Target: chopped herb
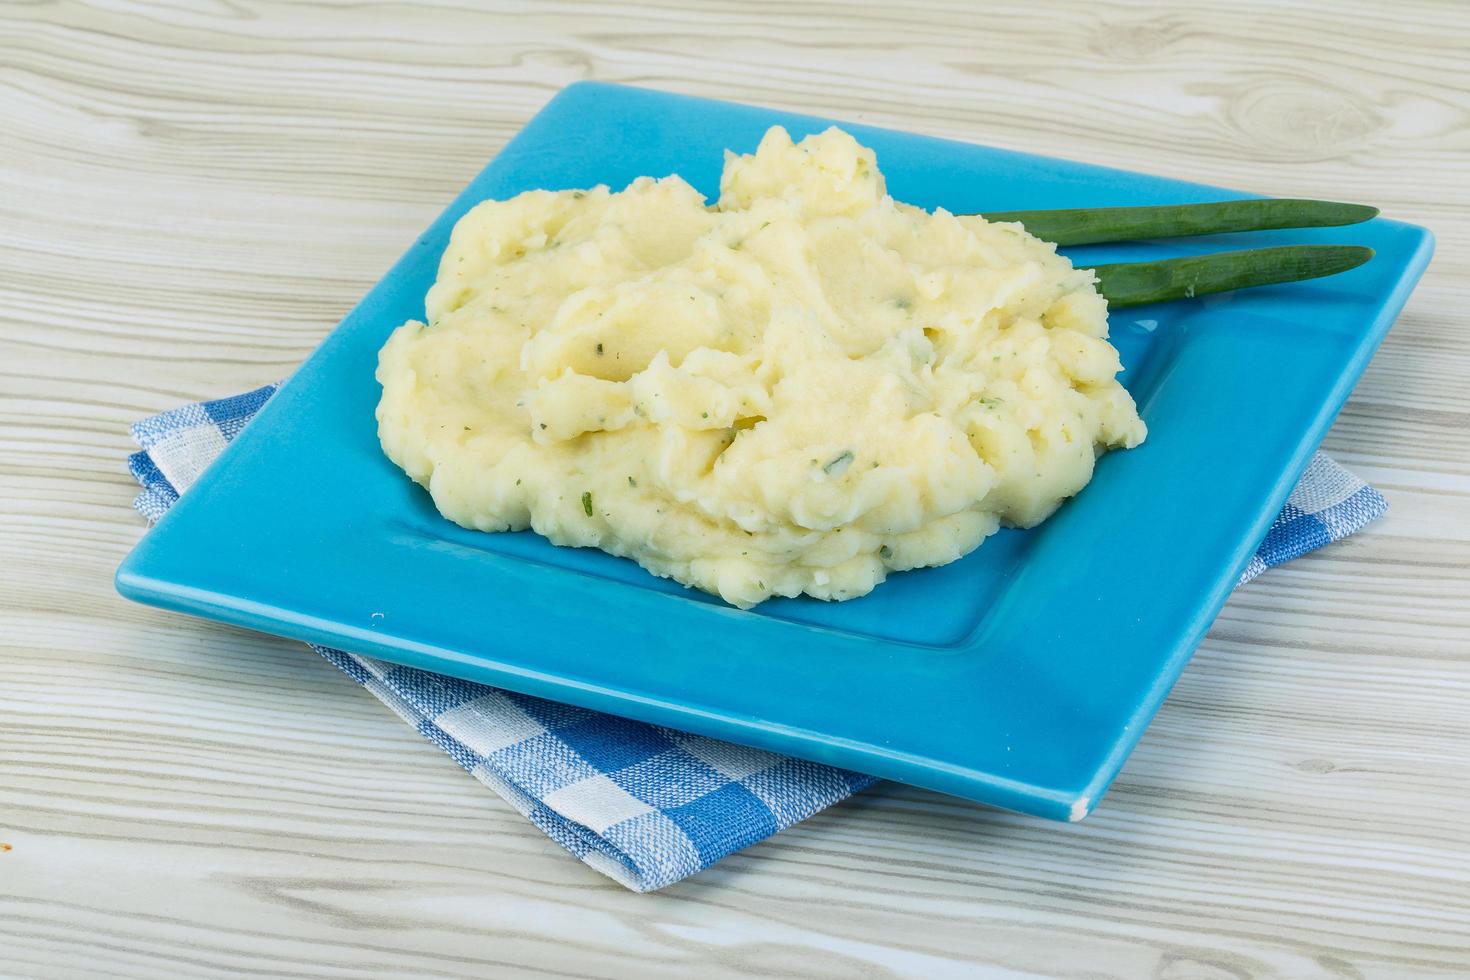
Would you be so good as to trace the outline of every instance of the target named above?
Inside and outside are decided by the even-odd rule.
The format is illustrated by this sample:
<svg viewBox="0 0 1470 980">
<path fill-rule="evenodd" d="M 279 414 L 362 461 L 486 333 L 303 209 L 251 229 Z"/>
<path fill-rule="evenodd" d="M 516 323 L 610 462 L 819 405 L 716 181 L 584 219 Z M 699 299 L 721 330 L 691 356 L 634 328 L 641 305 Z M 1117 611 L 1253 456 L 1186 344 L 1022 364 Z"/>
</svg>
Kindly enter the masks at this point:
<svg viewBox="0 0 1470 980">
<path fill-rule="evenodd" d="M 627 478 L 628 482 L 631 487 L 637 487 L 637 483 L 633 476 L 629 475 Z"/>
<path fill-rule="evenodd" d="M 471 427 L 467 426 L 462 427 L 466 432 L 471 431 Z"/>
<path fill-rule="evenodd" d="M 702 412 L 701 414 L 701 418 L 704 419 L 708 419 L 708 412 Z"/>
<path fill-rule="evenodd" d="M 769 226 L 771 222 L 767 221 L 762 223 L 762 224 L 758 230 L 762 230 Z"/>
<path fill-rule="evenodd" d="M 982 405 L 988 408 L 993 409 L 1003 403 L 1003 399 L 996 397 L 983 397 L 976 400 Z"/>
<path fill-rule="evenodd" d="M 572 192 L 572 197 L 575 199 L 581 199 L 585 197 L 585 191 L 577 190 Z"/>
<path fill-rule="evenodd" d="M 901 310 L 908 310 L 912 305 L 910 300 L 903 297 L 901 297 L 894 300 L 894 305 Z"/>
<path fill-rule="evenodd" d="M 520 486 L 522 482 L 522 480 L 518 478 L 515 482 L 515 486 Z"/>
<path fill-rule="evenodd" d="M 1002 359 L 1000 355 L 996 355 L 993 357 L 993 361 L 998 362 Z"/>
<path fill-rule="evenodd" d="M 854 454 L 850 449 L 845 451 L 822 466 L 823 472 L 831 476 L 835 472 L 840 473 L 854 459 Z"/>
<path fill-rule="evenodd" d="M 585 514 L 589 517 L 593 516 L 593 512 L 592 495 L 590 491 L 584 491 L 581 497 L 582 506 Z"/>
<path fill-rule="evenodd" d="M 598 342 L 595 347 L 595 352 L 598 356 L 602 356 L 604 353 L 604 346 L 602 342 Z"/>
<path fill-rule="evenodd" d="M 546 423 L 540 423 L 539 426 L 541 430 L 546 430 L 548 427 Z"/>
<path fill-rule="evenodd" d="M 880 557 L 887 559 L 892 556 L 892 550 L 887 544 L 880 546 L 879 553 Z"/>
</svg>

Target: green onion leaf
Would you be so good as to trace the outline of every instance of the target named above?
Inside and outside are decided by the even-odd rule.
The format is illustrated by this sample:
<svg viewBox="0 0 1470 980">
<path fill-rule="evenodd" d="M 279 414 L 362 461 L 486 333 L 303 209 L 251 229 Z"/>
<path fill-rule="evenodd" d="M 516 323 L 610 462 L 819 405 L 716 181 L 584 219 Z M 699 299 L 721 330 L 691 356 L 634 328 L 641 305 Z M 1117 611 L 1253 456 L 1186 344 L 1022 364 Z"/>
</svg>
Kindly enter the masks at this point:
<svg viewBox="0 0 1470 980">
<path fill-rule="evenodd" d="M 1368 220 L 1378 215 L 1378 208 L 1357 204 L 1295 199 L 1257 199 L 1182 205 L 1021 211 L 986 213 L 986 221 L 1020 222 L 1030 234 L 1059 245 L 1070 245 L 1293 228 L 1343 226 Z"/>
<path fill-rule="evenodd" d="M 825 474 L 831 475 L 845 469 L 848 464 L 854 459 L 854 453 L 850 450 L 846 450 L 825 464 L 822 468 Z"/>
<path fill-rule="evenodd" d="M 1265 285 L 1294 282 L 1332 275 L 1355 268 L 1373 257 L 1373 249 L 1360 246 L 1318 245 L 1314 246 L 1289 246 L 1244 250 L 1148 262 L 1122 263 L 1098 266 L 1093 270 L 1098 278 L 1098 289 L 1108 301 L 1110 308 L 1126 307 Z"/>
</svg>

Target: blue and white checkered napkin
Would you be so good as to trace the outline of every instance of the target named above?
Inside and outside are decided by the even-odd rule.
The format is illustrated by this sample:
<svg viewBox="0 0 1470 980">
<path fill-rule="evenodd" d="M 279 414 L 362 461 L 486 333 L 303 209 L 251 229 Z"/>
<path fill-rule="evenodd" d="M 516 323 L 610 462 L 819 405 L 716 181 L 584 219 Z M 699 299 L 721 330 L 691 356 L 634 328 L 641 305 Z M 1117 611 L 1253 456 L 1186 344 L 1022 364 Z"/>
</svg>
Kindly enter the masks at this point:
<svg viewBox="0 0 1470 980">
<path fill-rule="evenodd" d="M 668 885 L 827 807 L 874 783 L 871 777 L 316 646 L 321 655 L 367 689 L 579 859 L 633 890 L 649 891 Z M 134 505 L 150 522 L 159 519 L 277 390 L 273 384 L 237 397 L 190 405 L 141 421 L 131 430 L 142 451 L 130 456 L 130 469 L 143 488 Z M 1352 533 L 1383 513 L 1387 504 L 1379 494 L 1319 452 L 1241 578 L 1242 584 L 1267 569 Z"/>
</svg>

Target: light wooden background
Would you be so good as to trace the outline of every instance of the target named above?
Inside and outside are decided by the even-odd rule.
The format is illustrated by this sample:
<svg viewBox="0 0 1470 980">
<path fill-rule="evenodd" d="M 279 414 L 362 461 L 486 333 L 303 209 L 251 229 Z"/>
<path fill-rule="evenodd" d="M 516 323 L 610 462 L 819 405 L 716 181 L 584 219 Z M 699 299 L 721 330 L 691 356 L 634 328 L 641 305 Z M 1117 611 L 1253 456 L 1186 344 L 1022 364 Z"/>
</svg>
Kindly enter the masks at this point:
<svg viewBox="0 0 1470 980">
<path fill-rule="evenodd" d="M 1177 3 L 811 3 L 444 5 L 234 0 L 86 4 L 68 0 L 0 4 L 0 842 L 0 975 L 251 975 L 994 976 L 1213 978 L 1454 976 L 1470 972 L 1470 73 L 1470 8 L 1460 2 Z M 1436 261 L 1327 441 L 1333 454 L 1386 491 L 1393 513 L 1368 533 L 1264 577 L 1235 596 L 1100 810 L 1080 826 L 1044 823 L 889 784 L 654 896 L 634 896 L 577 863 L 333 669 L 296 644 L 166 615 L 117 598 L 110 573 L 142 532 L 124 465 L 128 422 L 183 401 L 235 392 L 286 375 L 475 171 L 558 88 L 582 77 L 633 82 L 1290 195 L 1370 201 L 1439 235 Z"/>
</svg>

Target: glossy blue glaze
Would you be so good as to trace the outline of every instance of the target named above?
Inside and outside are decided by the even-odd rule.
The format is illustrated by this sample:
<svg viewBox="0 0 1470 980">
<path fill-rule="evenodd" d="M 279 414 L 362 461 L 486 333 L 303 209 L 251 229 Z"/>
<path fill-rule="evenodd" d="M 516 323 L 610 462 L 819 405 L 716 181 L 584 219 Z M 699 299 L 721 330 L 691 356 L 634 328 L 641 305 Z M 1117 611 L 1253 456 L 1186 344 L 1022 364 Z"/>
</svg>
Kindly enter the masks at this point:
<svg viewBox="0 0 1470 980">
<path fill-rule="evenodd" d="M 1428 261 L 1432 240 L 1424 229 L 1380 219 L 1357 227 L 1074 249 L 1074 258 L 1091 263 L 1293 242 L 1364 243 L 1378 250 L 1373 262 L 1333 279 L 1119 312 L 1111 327 L 1151 436 L 1141 449 L 1104 457 L 1091 486 L 1035 531 L 1004 531 L 967 558 L 943 568 L 897 575 L 866 598 L 842 604 L 782 599 L 742 612 L 601 553 L 555 548 L 531 534 L 487 535 L 452 526 L 380 452 L 375 433 L 375 353 L 393 327 L 418 316 L 454 221 L 476 202 L 536 188 L 619 187 L 638 175 L 678 173 L 713 197 L 725 147 L 749 152 L 773 122 L 800 136 L 827 127 L 827 120 L 586 82 L 561 92 L 456 199 L 118 570 L 118 590 L 139 601 L 783 752 L 1054 818 L 1078 819 L 1095 805 L 1194 650 Z M 847 128 L 876 150 L 895 198 L 955 212 L 1216 200 L 1233 192 L 1081 164 L 852 125 Z"/>
</svg>

